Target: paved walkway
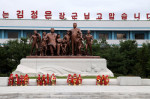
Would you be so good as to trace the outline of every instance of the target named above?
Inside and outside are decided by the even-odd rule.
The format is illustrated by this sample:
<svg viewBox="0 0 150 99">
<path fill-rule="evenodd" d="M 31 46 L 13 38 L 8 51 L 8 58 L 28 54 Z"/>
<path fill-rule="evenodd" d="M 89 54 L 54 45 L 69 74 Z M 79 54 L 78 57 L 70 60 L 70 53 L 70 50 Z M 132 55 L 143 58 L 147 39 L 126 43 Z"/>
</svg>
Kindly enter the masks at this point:
<svg viewBox="0 0 150 99">
<path fill-rule="evenodd" d="M 47 99 L 150 99 L 150 86 L 95 86 L 85 86 L 80 85 L 82 86 L 14 86 L 4 87 L 0 87 L 0 99 L 24 99 L 28 98 L 39 99 L 37 98 L 44 99 L 42 98 Z"/>
</svg>

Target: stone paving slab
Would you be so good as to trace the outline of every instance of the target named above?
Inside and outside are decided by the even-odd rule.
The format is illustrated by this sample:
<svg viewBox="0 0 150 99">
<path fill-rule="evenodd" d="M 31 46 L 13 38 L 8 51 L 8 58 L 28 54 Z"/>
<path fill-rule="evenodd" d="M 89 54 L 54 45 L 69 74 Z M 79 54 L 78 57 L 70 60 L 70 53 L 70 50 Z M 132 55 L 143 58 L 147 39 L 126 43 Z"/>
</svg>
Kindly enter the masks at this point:
<svg viewBox="0 0 150 99">
<path fill-rule="evenodd" d="M 69 86 L 65 85 L 63 86 L 14 86 L 0 87 L 0 99 L 37 99 L 41 98 L 39 99 L 150 99 L 150 86 L 95 86 L 91 85 L 91 86 L 82 85 L 80 86 Z"/>
</svg>

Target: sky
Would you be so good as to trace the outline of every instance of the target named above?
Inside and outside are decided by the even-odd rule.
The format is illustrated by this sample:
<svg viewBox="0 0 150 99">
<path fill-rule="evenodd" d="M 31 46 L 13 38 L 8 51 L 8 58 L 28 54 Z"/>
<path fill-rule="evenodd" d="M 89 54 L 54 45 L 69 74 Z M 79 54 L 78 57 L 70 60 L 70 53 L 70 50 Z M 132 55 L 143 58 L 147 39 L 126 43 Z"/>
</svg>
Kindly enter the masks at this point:
<svg viewBox="0 0 150 99">
<path fill-rule="evenodd" d="M 0 19 L 2 19 L 2 15 L 3 11 L 8 12 L 9 12 L 9 19 L 17 19 L 16 11 L 19 10 L 24 10 L 24 19 L 31 19 L 31 10 L 38 10 L 38 19 L 45 19 L 45 11 L 52 11 L 52 20 L 59 20 L 59 13 L 61 12 L 65 12 L 65 16 L 68 20 L 72 20 L 71 16 L 73 11 L 78 13 L 78 20 L 84 20 L 84 13 L 90 13 L 90 20 L 96 20 L 97 16 L 97 13 L 102 13 L 102 20 L 109 20 L 109 13 L 115 13 L 115 20 L 121 20 L 121 14 L 124 13 L 128 14 L 128 20 L 134 20 L 134 13 L 140 13 L 141 15 L 141 20 L 146 20 L 146 13 L 150 13 L 150 0 L 0 0 Z"/>
</svg>

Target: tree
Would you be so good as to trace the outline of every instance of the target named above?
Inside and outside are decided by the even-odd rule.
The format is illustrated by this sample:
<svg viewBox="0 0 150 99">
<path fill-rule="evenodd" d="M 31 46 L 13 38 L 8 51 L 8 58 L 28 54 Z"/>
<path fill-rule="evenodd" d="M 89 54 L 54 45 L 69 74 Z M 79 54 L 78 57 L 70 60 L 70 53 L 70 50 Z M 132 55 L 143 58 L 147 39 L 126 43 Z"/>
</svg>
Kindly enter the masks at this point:
<svg viewBox="0 0 150 99">
<path fill-rule="evenodd" d="M 137 60 L 137 42 L 134 40 L 125 40 L 127 41 L 122 42 L 124 41 L 120 41 L 120 52 L 124 57 L 124 62 L 123 60 L 124 67 L 127 71 L 125 75 L 132 75 L 133 73 L 133 69 L 137 61 L 136 58 Z"/>
<path fill-rule="evenodd" d="M 137 76 L 145 77 L 149 77 L 150 72 L 149 74 L 150 70 L 150 63 L 149 65 L 150 59 L 150 43 L 143 43 L 141 48 L 138 49 L 137 58 L 137 60 L 136 65 L 134 69 Z"/>
<path fill-rule="evenodd" d="M 30 47 L 31 45 L 27 43 L 27 39 L 23 38 L 21 38 L 19 42 L 19 40 L 12 40 L 8 41 L 8 43 L 3 46 L 5 47 L 0 47 L 0 63 L 2 63 L 0 66 L 1 69 L 2 67 L 2 70 L 0 70 L 0 73 L 11 73 L 15 68 L 16 70 L 17 65 L 19 64 L 21 59 L 27 57 L 25 56 L 29 55 L 30 51 Z"/>
<path fill-rule="evenodd" d="M 119 46 L 115 45 L 112 45 L 112 47 L 108 49 L 108 50 L 105 55 L 102 56 L 107 59 L 107 64 L 109 65 L 107 65 L 110 70 L 115 74 L 124 74 L 124 76 L 127 72 L 127 70 L 124 66 L 124 58 L 125 58 L 123 54 L 119 52 L 121 51 L 118 49 L 120 49 Z"/>
<path fill-rule="evenodd" d="M 100 56 L 100 45 L 98 41 L 96 40 L 94 40 L 92 46 L 93 57 L 94 56 Z"/>
<path fill-rule="evenodd" d="M 3 74 L 10 73 L 12 68 L 10 64 L 9 65 L 10 61 L 8 58 L 9 54 L 7 52 L 7 48 L 1 47 L 0 48 L 0 73 Z"/>
</svg>

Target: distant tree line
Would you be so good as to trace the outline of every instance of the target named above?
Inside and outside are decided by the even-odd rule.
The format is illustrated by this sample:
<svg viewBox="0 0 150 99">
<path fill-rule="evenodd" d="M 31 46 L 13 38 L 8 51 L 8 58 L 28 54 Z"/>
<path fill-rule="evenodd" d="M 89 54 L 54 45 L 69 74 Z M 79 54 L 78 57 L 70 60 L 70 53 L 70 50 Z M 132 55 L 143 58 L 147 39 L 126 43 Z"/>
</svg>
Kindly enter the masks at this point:
<svg viewBox="0 0 150 99">
<path fill-rule="evenodd" d="M 107 66 L 115 75 L 116 76 L 122 76 L 120 75 L 129 76 L 139 76 L 145 78 L 150 78 L 150 43 L 144 43 L 143 42 L 142 47 L 138 47 L 137 41 L 133 40 L 120 41 L 120 44 L 116 45 L 109 45 L 105 39 L 103 39 L 100 41 L 94 40 L 92 47 L 94 56 L 100 56 L 101 58 L 105 58 L 107 61 Z M 18 40 L 8 41 L 8 43 L 3 45 L 3 46 L 4 47 L 0 46 L 0 76 L 9 76 L 12 71 L 14 71 L 22 58 L 24 58 L 30 54 L 31 45 L 28 43 L 26 38 L 21 38 L 21 40 Z"/>
<path fill-rule="evenodd" d="M 99 42 L 95 41 L 93 45 L 93 51 L 95 56 L 97 56 L 97 55 L 103 58 L 107 59 L 107 66 L 115 75 L 116 76 L 139 76 L 143 78 L 150 78 L 150 43 L 144 43 L 143 42 L 142 47 L 138 47 L 137 41 L 133 40 L 120 41 L 120 44 L 118 45 L 110 45 L 105 41 L 107 40 L 103 39 Z"/>
</svg>

